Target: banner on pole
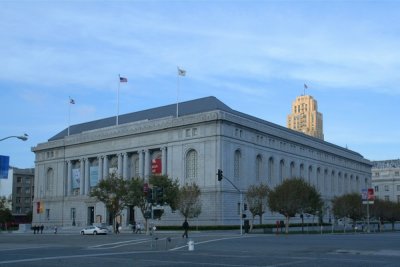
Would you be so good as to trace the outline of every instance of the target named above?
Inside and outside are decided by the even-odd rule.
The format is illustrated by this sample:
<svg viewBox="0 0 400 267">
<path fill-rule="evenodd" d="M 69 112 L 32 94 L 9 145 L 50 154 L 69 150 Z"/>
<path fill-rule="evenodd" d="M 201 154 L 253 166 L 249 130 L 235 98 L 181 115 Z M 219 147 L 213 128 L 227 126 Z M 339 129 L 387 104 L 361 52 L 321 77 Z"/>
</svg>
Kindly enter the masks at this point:
<svg viewBox="0 0 400 267">
<path fill-rule="evenodd" d="M 9 161 L 9 156 L 6 156 L 0 155 L 0 179 L 8 179 Z"/>
</svg>

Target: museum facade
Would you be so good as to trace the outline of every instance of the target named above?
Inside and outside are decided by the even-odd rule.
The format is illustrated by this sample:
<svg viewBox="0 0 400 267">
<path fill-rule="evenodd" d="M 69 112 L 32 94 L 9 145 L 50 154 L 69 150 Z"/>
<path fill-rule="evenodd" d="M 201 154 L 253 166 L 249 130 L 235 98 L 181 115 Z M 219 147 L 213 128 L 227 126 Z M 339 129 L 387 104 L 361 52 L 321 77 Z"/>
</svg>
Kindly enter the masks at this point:
<svg viewBox="0 0 400 267">
<path fill-rule="evenodd" d="M 202 212 L 195 222 L 200 225 L 232 225 L 238 223 L 238 209 L 239 193 L 231 184 L 224 180 L 219 182 L 216 178 L 217 169 L 222 169 L 223 173 L 244 194 L 250 185 L 263 183 L 273 188 L 284 180 L 294 177 L 301 177 L 318 189 L 326 204 L 327 217 L 329 216 L 330 200 L 335 196 L 358 191 L 371 186 L 371 163 L 358 153 L 350 150 L 232 109 L 214 97 L 206 97 L 185 102 L 179 103 L 179 116 L 177 116 L 177 104 L 169 105 L 108 118 L 75 125 L 65 129 L 45 142 L 31 148 L 35 155 L 35 175 L 33 224 L 43 224 L 47 226 L 85 226 L 94 223 L 111 223 L 111 218 L 103 204 L 90 197 L 90 190 L 102 179 L 106 179 L 111 172 L 125 179 L 140 177 L 146 179 L 153 174 L 162 174 L 178 180 L 181 185 L 194 182 L 201 188 Z M 128 208 L 119 219 L 124 228 L 134 221 L 143 221 L 142 213 L 134 208 Z M 157 224 L 170 225 L 181 225 L 183 217 L 165 207 L 165 214 Z M 267 212 L 263 217 L 263 223 L 272 223 L 281 218 L 279 214 Z"/>
</svg>

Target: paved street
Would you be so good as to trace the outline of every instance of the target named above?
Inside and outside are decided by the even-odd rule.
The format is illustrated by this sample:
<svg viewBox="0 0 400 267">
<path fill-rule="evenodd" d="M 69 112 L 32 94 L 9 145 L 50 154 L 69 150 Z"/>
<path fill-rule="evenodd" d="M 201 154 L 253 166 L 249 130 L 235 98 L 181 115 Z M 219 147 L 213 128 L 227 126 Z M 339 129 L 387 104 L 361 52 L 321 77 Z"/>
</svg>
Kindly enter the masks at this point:
<svg viewBox="0 0 400 267">
<path fill-rule="evenodd" d="M 400 259 L 400 233 L 360 234 L 335 234 L 285 235 L 251 234 L 241 236 L 233 232 L 199 232 L 190 234 L 189 240 L 194 241 L 194 250 L 188 250 L 187 240 L 181 238 L 181 233 L 160 233 L 155 236 L 137 235 L 130 233 L 125 233 L 118 235 L 112 234 L 104 236 L 81 236 L 77 234 L 53 234 L 47 233 L 42 235 L 24 234 L 0 234 L 0 266 L 31 266 L 38 267 L 55 266 L 59 267 L 84 266 L 88 267 L 111 266 L 248 266 L 375 266 L 397 266 Z"/>
</svg>

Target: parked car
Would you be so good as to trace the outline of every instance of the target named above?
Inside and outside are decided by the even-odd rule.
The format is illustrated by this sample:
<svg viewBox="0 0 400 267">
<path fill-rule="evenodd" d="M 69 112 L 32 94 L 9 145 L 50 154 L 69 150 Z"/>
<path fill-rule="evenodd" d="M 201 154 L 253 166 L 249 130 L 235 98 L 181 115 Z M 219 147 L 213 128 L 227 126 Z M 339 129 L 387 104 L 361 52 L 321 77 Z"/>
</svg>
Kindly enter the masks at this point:
<svg viewBox="0 0 400 267">
<path fill-rule="evenodd" d="M 91 235 L 106 234 L 108 233 L 108 229 L 104 227 L 92 226 L 88 226 L 80 231 L 80 234 L 83 235 Z"/>
</svg>

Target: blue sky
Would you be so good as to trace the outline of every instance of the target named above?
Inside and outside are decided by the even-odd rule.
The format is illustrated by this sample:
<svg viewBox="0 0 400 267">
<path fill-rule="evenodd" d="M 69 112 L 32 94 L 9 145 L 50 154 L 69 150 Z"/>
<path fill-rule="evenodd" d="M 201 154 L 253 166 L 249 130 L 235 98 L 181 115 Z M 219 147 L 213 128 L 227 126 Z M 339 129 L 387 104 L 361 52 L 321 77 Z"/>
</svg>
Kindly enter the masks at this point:
<svg viewBox="0 0 400 267">
<path fill-rule="evenodd" d="M 0 142 L 0 154 L 10 156 L 10 165 L 22 168 L 34 166 L 34 155 L 30 148 L 44 142 L 68 126 L 69 110 L 68 100 L 71 96 L 77 104 L 71 106 L 70 123 L 75 124 L 116 115 L 117 103 L 118 75 L 128 78 L 128 82 L 120 87 L 120 114 L 175 103 L 177 98 L 177 65 L 186 70 L 188 74 L 180 80 L 179 100 L 183 101 L 214 95 L 233 109 L 285 126 L 293 99 L 303 93 L 303 85 L 308 84 L 307 93 L 315 98 L 324 117 L 324 132 L 326 141 L 354 150 L 370 160 L 396 159 L 400 157 L 400 134 L 399 113 L 396 108 L 400 101 L 400 2 L 394 1 L 239 1 L 18 1 L 1 1 L 0 5 L 0 95 L 2 107 L 0 122 L 0 138 L 12 135 L 29 134 L 29 140 L 8 139 Z"/>
</svg>

